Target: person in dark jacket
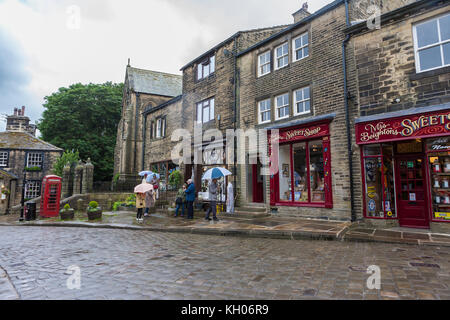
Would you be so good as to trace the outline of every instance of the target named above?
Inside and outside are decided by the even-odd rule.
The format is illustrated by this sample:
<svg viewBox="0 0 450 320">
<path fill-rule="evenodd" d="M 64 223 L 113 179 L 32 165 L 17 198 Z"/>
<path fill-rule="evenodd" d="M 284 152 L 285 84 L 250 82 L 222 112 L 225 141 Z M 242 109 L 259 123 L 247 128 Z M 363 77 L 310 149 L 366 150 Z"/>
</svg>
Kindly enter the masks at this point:
<svg viewBox="0 0 450 320">
<path fill-rule="evenodd" d="M 186 199 L 188 212 L 188 216 L 187 219 L 192 219 L 194 218 L 194 214 L 193 205 L 195 200 L 196 194 L 195 186 L 191 178 L 187 182 L 188 187 L 187 188 L 185 192 L 186 192 Z"/>
</svg>

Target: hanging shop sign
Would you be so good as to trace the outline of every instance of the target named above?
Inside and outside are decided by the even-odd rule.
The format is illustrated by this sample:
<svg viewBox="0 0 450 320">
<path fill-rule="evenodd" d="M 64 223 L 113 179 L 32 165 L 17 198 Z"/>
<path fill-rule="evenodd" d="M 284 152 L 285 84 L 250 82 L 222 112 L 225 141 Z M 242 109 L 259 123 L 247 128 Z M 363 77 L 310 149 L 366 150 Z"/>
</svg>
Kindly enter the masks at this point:
<svg viewBox="0 0 450 320">
<path fill-rule="evenodd" d="M 379 120 L 370 122 L 360 123 L 356 125 L 356 136 L 357 144 L 364 144 L 377 143 L 391 141 L 406 140 L 416 138 L 422 138 L 440 136 L 450 135 L 450 111 L 442 111 L 424 114 L 413 115 L 389 119 Z"/>
</svg>

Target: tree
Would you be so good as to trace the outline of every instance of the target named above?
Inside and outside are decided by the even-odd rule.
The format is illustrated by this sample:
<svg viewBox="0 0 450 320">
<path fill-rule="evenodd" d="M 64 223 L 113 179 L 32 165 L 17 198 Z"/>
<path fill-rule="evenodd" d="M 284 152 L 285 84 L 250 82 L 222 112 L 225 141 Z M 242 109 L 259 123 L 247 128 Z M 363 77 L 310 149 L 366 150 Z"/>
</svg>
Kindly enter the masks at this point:
<svg viewBox="0 0 450 320">
<path fill-rule="evenodd" d="M 53 167 L 53 174 L 58 175 L 56 176 L 62 177 L 64 166 L 68 163 L 71 165 L 75 164 L 80 160 L 79 153 L 77 150 L 76 152 L 72 150 L 73 151 L 68 151 L 64 152 L 62 156 L 56 161 Z"/>
<path fill-rule="evenodd" d="M 61 88 L 55 93 L 45 98 L 44 111 L 38 126 L 42 139 L 65 150 L 78 150 L 80 158 L 85 159 L 90 158 L 95 167 L 94 172 L 94 180 L 99 181 L 111 180 L 113 174 L 114 160 L 114 152 L 116 140 L 117 128 L 121 115 L 121 107 L 123 91 L 123 84 L 115 84 L 108 82 L 103 84 L 75 84 L 67 88 Z"/>
</svg>

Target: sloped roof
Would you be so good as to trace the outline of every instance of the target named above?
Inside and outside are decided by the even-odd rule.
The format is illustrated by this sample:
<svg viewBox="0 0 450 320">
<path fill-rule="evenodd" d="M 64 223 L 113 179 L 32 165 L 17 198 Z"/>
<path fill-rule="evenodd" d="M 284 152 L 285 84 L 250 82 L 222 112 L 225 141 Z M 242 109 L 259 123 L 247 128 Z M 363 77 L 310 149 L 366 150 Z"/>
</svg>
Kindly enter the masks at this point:
<svg viewBox="0 0 450 320">
<path fill-rule="evenodd" d="M 37 138 L 30 134 L 25 132 L 20 132 L 6 131 L 4 132 L 0 132 L 0 149 L 38 150 L 43 151 L 63 151 L 63 150 L 53 145 L 42 140 Z"/>
<path fill-rule="evenodd" d="M 147 70 L 130 67 L 127 67 L 127 72 L 129 83 L 130 88 L 136 92 L 143 93 L 159 95 L 163 96 L 174 97 L 179 96 L 182 92 L 182 75 L 177 75 Z"/>
</svg>

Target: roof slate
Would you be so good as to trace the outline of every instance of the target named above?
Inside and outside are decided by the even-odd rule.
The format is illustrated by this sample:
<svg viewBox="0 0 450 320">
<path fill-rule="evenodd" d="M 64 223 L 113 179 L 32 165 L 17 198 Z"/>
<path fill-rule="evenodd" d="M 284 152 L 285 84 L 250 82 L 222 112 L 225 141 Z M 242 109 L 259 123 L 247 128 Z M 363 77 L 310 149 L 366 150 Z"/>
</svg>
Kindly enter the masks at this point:
<svg viewBox="0 0 450 320">
<path fill-rule="evenodd" d="M 4 132 L 0 132 L 0 149 L 5 149 L 28 150 L 53 151 L 63 151 L 63 150 L 53 145 L 35 137 L 28 133 L 22 132 L 18 132 L 6 131 Z"/>
<path fill-rule="evenodd" d="M 174 97 L 179 96 L 182 92 L 182 76 L 180 75 L 169 74 L 165 73 L 148 70 L 139 69 L 131 67 L 127 67 L 127 71 L 130 87 L 132 89 L 136 92 L 143 93 L 159 95 L 163 96 Z"/>
</svg>

